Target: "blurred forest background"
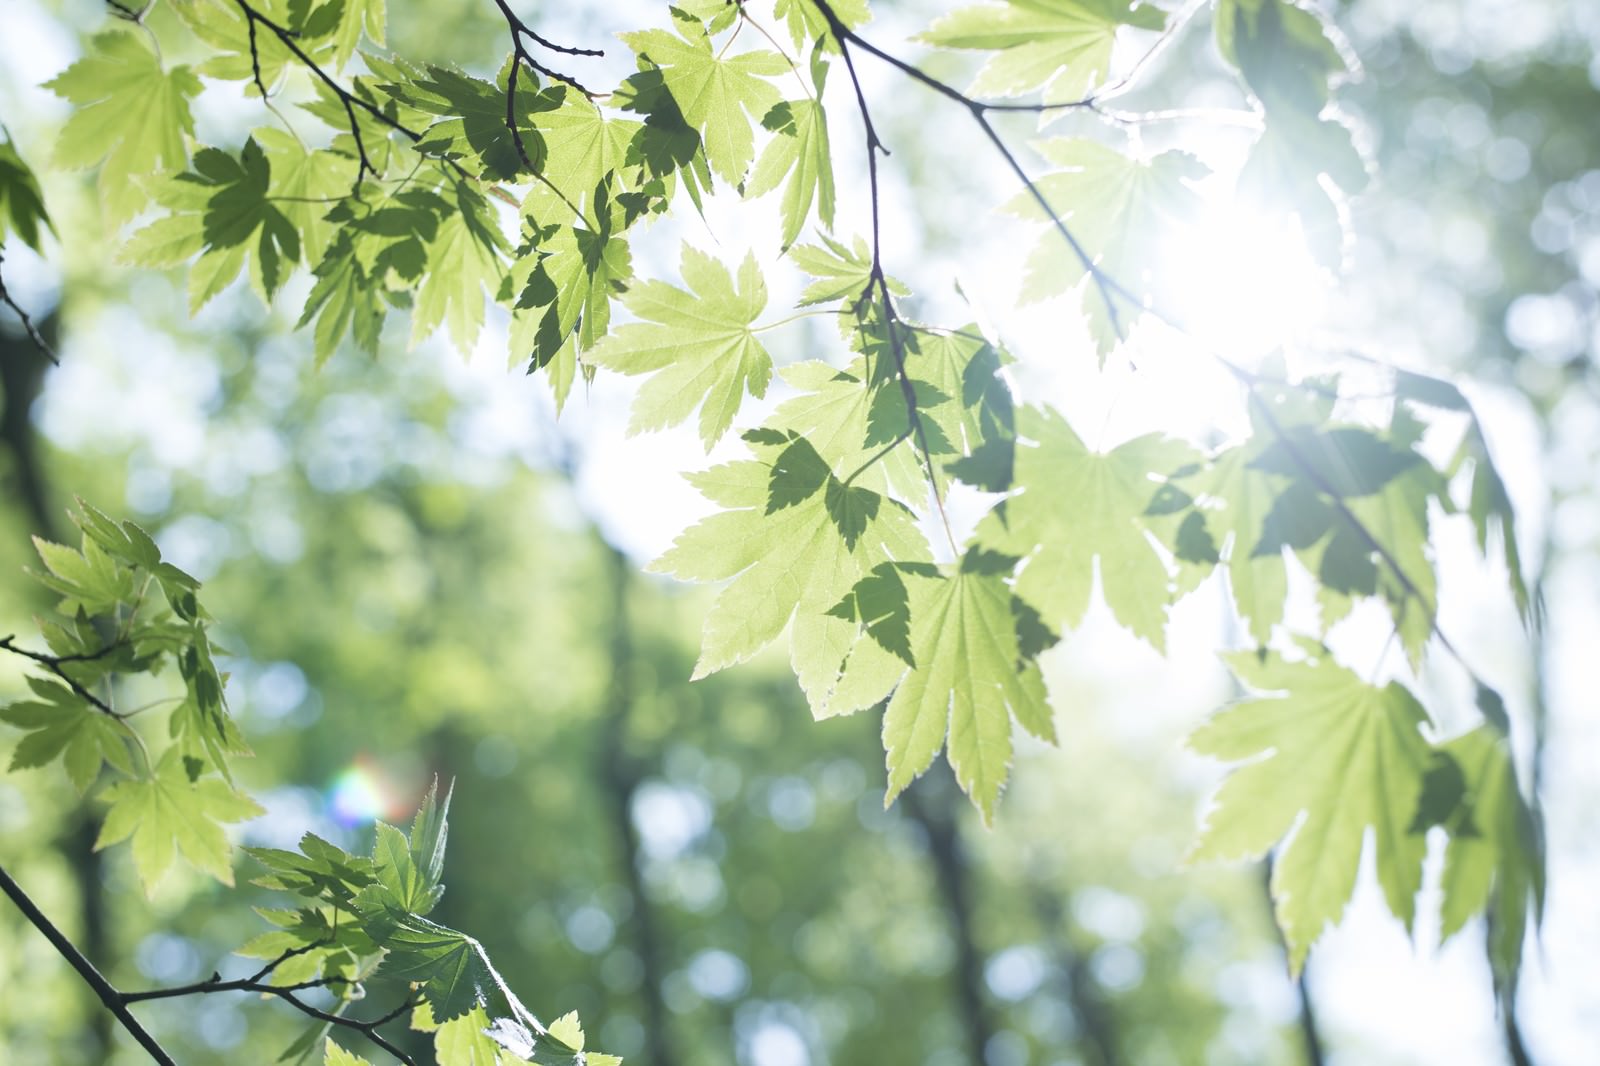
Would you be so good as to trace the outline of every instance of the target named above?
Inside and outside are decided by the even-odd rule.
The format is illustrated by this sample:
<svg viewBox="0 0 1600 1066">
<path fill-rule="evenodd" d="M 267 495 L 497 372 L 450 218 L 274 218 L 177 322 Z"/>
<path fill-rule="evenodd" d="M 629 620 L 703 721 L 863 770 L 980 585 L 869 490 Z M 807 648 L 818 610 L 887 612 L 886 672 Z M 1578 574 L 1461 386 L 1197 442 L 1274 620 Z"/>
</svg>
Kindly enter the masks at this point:
<svg viewBox="0 0 1600 1066">
<path fill-rule="evenodd" d="M 641 574 L 640 566 L 686 523 L 669 505 L 653 512 L 654 481 L 699 462 L 677 444 L 620 440 L 625 393 L 599 386 L 556 424 L 542 382 L 505 372 L 497 347 L 468 362 L 432 343 L 409 353 L 397 333 L 376 362 L 347 354 L 314 371 L 307 337 L 236 289 L 189 321 L 180 279 L 115 267 L 105 245 L 66 245 L 46 262 L 6 247 L 7 284 L 55 337 L 63 365 L 50 369 L 9 317 L 0 321 L 0 633 L 30 633 L 29 533 L 60 537 L 72 494 L 146 525 L 174 559 L 203 579 L 224 631 L 232 708 L 257 752 L 244 781 L 270 810 L 243 839 L 286 847 L 306 829 L 360 844 L 374 817 L 403 821 L 434 774 L 457 781 L 442 921 L 480 937 L 520 996 L 542 1017 L 579 1009 L 596 1045 L 640 1066 L 1337 1064 L 1502 1063 L 1506 1056 L 1478 943 L 1411 947 L 1363 889 L 1349 919 L 1312 957 L 1305 996 L 1287 979 L 1259 868 L 1186 869 L 1181 861 L 1217 769 L 1183 752 L 1180 738 L 1230 693 L 1211 650 L 1220 600 L 1166 661 L 1091 626 L 1046 660 L 1063 747 L 1025 749 L 992 831 L 984 831 L 941 765 L 887 813 L 875 718 L 812 722 L 781 655 L 689 685 L 707 594 Z M 1339 331 L 1475 384 L 1549 609 L 1543 633 L 1523 637 L 1508 606 L 1460 592 L 1442 615 L 1510 697 L 1549 819 L 1551 891 L 1545 934 L 1530 956 L 1519 1021 L 1534 1062 L 1579 1066 L 1599 1048 L 1600 726 L 1593 700 L 1600 621 L 1600 374 L 1600 5 L 1561 0 L 1358 0 L 1338 7 L 1366 75 L 1344 95 L 1378 163 L 1375 186 L 1356 206 L 1352 272 L 1328 301 Z M 190 981 L 243 965 L 225 954 L 262 927 L 245 901 L 270 896 L 173 875 L 147 904 L 123 853 L 92 854 L 90 821 L 59 773 L 0 776 L 0 860 L 124 988 Z M 963 163 L 964 138 L 930 135 L 931 101 L 880 77 L 877 100 L 905 189 L 899 270 L 945 293 L 952 264 L 972 258 L 971 208 L 1009 190 Z M 45 1066 L 140 1062 L 69 969 L 12 910 L 0 907 L 0 1062 Z M 51 213 L 74 221 L 94 210 L 79 178 L 47 167 L 61 103 L 35 87 L 69 63 L 105 12 L 91 1 L 8 0 L 0 14 L 0 116 L 45 181 Z M 141 1009 L 184 1064 L 269 1062 L 300 1028 L 279 1006 L 216 996 Z M 504 58 L 504 23 L 486 0 L 392 2 L 391 48 L 487 72 Z M 1164 105 L 1240 107 L 1200 17 L 1164 62 Z M 653 6 L 565 4 L 534 12 L 557 39 L 594 43 Z M 895 48 L 946 5 L 878 0 L 869 37 Z M 200 100 L 202 122 L 224 131 L 240 100 Z M 853 144 L 839 149 L 841 189 L 858 184 Z M 0 696 L 21 688 L 16 664 L 4 663 Z M 855 142 L 853 117 L 842 111 L 834 142 Z M 1423 678 L 1448 700 L 1455 680 Z"/>
</svg>

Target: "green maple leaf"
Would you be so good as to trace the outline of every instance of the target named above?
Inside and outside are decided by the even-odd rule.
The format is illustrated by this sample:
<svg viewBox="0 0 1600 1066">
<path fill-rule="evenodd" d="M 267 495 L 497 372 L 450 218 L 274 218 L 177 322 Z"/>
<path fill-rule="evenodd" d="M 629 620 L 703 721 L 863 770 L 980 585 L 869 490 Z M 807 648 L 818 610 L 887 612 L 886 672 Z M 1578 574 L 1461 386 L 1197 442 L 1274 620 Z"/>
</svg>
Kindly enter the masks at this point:
<svg viewBox="0 0 1600 1066">
<path fill-rule="evenodd" d="M 131 603 L 137 596 L 133 572 L 104 550 L 95 539 L 86 535 L 82 539 L 81 552 L 34 536 L 33 543 L 48 572 L 34 575 L 41 584 L 62 596 L 58 610 L 69 617 L 77 614 L 80 609 L 91 616 L 109 614 L 121 603 Z"/>
<path fill-rule="evenodd" d="M 1228 666 L 1251 689 L 1283 695 L 1251 699 L 1219 712 L 1188 739 L 1193 751 L 1239 763 L 1219 789 L 1192 857 L 1198 860 L 1255 858 L 1286 837 L 1274 866 L 1272 889 L 1293 972 L 1298 972 L 1310 948 L 1328 924 L 1338 922 L 1351 895 L 1368 829 L 1374 833 L 1377 876 L 1391 911 L 1411 928 L 1425 847 L 1423 837 L 1410 831 L 1429 749 L 1419 730 L 1429 719 L 1413 695 L 1397 682 L 1377 689 L 1337 663 L 1316 642 L 1300 640 L 1306 659 L 1292 662 L 1271 651 L 1227 655 Z"/>
<path fill-rule="evenodd" d="M 339 66 L 346 64 L 353 56 L 363 33 L 375 44 L 381 47 L 385 45 L 386 13 L 386 0 L 343 0 L 338 24 L 334 36 L 335 55 Z"/>
<path fill-rule="evenodd" d="M 110 31 L 92 38 L 91 52 L 45 86 L 77 106 L 56 142 L 56 161 L 62 166 L 85 169 L 101 163 L 100 194 L 108 219 L 115 226 L 127 221 L 144 207 L 148 199 L 139 179 L 176 171 L 186 163 L 186 139 L 194 133 L 188 100 L 201 92 L 201 82 L 186 66 L 164 71 L 159 57 L 141 35 L 134 32 Z"/>
<path fill-rule="evenodd" d="M 444 1022 L 494 1001 L 506 989 L 479 942 L 468 935 L 382 903 L 383 895 L 369 888 L 357 898 L 356 905 L 369 935 L 386 951 L 382 972 L 393 978 L 420 984 L 436 1018 Z"/>
<path fill-rule="evenodd" d="M 855 640 L 855 625 L 829 612 L 861 577 L 882 561 L 927 558 L 927 548 L 909 511 L 897 502 L 862 487 L 844 485 L 805 437 L 773 430 L 755 430 L 744 436 L 759 459 L 726 464 L 689 477 L 700 491 L 724 508 L 683 533 L 650 570 L 697 581 L 731 580 L 705 618 L 701 654 L 694 671 L 695 679 L 750 658 L 793 622 L 790 659 L 815 715 L 821 716 L 858 708 L 836 706 L 831 699 L 841 664 Z"/>
<path fill-rule="evenodd" d="M 1443 825 L 1449 834 L 1441 880 L 1441 942 L 1456 934 L 1477 914 L 1486 913 L 1489 919 L 1489 954 L 1497 992 L 1505 1004 L 1514 996 L 1527 931 L 1529 903 L 1537 916 L 1542 915 L 1545 877 L 1542 834 L 1537 815 L 1520 792 L 1512 756 L 1505 738 L 1495 724 L 1486 724 L 1443 744 L 1433 752 L 1412 831 L 1422 832 L 1434 825 Z M 1480 705 L 1488 698 L 1498 707 L 1500 697 L 1488 690 L 1480 690 Z"/>
<path fill-rule="evenodd" d="M 207 777 L 192 782 L 174 748 L 165 753 L 150 778 L 119 781 L 105 793 L 111 803 L 95 846 L 97 850 L 131 837 L 134 864 L 147 894 L 151 894 L 179 852 L 192 865 L 227 885 L 233 884 L 230 856 L 231 848 L 220 825 L 247 820 L 265 812 L 257 803 L 219 778 Z"/>
<path fill-rule="evenodd" d="M 710 38 L 697 19 L 674 18 L 677 35 L 663 30 L 645 30 L 620 35 L 644 64 L 659 68 L 665 85 L 689 125 L 700 132 L 709 167 L 731 185 L 740 185 L 755 153 L 751 119 L 766 115 L 780 99 L 779 91 L 765 78 L 788 73 L 788 62 L 772 51 L 751 51 L 721 58 L 714 54 Z"/>
<path fill-rule="evenodd" d="M 803 307 L 840 299 L 859 300 L 866 291 L 871 277 L 871 252 L 864 239 L 858 236 L 850 247 L 824 234 L 820 234 L 821 246 L 799 245 L 788 248 L 789 258 L 806 273 L 817 279 L 804 290 L 798 302 Z M 888 286 L 894 294 L 904 296 L 910 293 L 901 282 L 889 277 Z"/>
<path fill-rule="evenodd" d="M 319 263 L 334 238 L 336 228 L 326 217 L 334 203 L 349 193 L 356 177 L 357 161 L 339 151 L 309 149 L 286 130 L 262 126 L 253 132 L 253 137 L 265 154 L 271 172 L 273 203 L 299 235 L 305 264 L 312 265 Z"/>
<path fill-rule="evenodd" d="M 628 432 L 634 433 L 676 425 L 700 408 L 699 433 L 708 450 L 728 430 L 746 392 L 756 397 L 764 396 L 771 374 L 771 359 L 750 328 L 767 303 L 767 292 L 753 254 L 747 254 L 735 281 L 721 262 L 685 244 L 680 270 L 691 292 L 655 280 L 632 286 L 622 299 L 628 310 L 646 322 L 623 325 L 594 346 L 588 357 L 594 364 L 630 375 L 652 374 L 635 399 Z"/>
<path fill-rule="evenodd" d="M 1507 489 L 1492 459 L 1475 414 L 1472 423 L 1452 464 L 1452 473 L 1465 462 L 1473 464 L 1468 510 L 1476 532 L 1478 545 L 1486 560 L 1490 559 L 1490 545 L 1497 532 L 1509 585 L 1516 605 L 1525 625 L 1529 623 L 1535 607 L 1523 575 L 1515 526 L 1515 517 Z"/>
<path fill-rule="evenodd" d="M 948 758 L 960 784 L 989 821 L 1008 773 L 1012 752 L 1012 718 L 1033 734 L 1053 741 L 1054 731 L 1044 685 L 1036 663 L 1024 660 L 1015 629 L 1011 590 L 1005 579 L 1016 560 L 971 548 L 951 573 L 925 566 L 900 568 L 910 620 L 907 644 L 914 666 L 904 670 L 889 702 L 882 727 L 888 770 L 887 804 L 908 786 L 948 743 Z M 858 598 L 868 595 L 858 584 Z"/>
<path fill-rule="evenodd" d="M 632 276 L 632 262 L 628 242 L 608 227 L 597 231 L 580 225 L 534 229 L 519 260 L 513 266 L 503 293 L 520 292 L 514 307 L 510 341 L 513 360 L 520 361 L 532 353 L 532 368 L 549 368 L 553 360 L 565 360 L 566 384 L 570 385 L 577 350 L 587 350 L 609 331 L 611 298 L 625 291 Z M 565 398 L 565 391 L 557 388 L 558 410 Z M 597 197 L 596 207 L 606 208 L 605 197 Z"/>
<path fill-rule="evenodd" d="M 443 895 L 442 875 L 444 853 L 448 830 L 447 822 L 449 795 L 439 803 L 436 781 L 418 811 L 410 837 L 394 827 L 381 822 L 377 824 L 371 865 L 379 889 L 373 897 L 389 907 L 419 915 L 427 914 Z"/>
<path fill-rule="evenodd" d="M 324 1043 L 324 1066 L 372 1066 L 370 1061 L 343 1048 L 329 1036 Z"/>
<path fill-rule="evenodd" d="M 994 51 L 967 91 L 977 96 L 1010 96 L 1041 90 L 1044 103 L 1059 103 L 1080 99 L 1105 79 L 1117 31 L 1125 26 L 1152 31 L 1164 28 L 1167 14 L 1156 7 L 1127 0 L 1007 0 L 962 8 L 939 18 L 919 39 L 937 47 Z"/>
<path fill-rule="evenodd" d="M 125 257 L 151 265 L 160 258 L 181 255 L 196 244 L 199 257 L 191 270 L 190 309 L 192 314 L 231 283 L 249 261 L 252 279 L 263 296 L 269 300 L 301 257 L 299 231 L 274 198 L 270 163 L 255 139 L 249 139 L 238 158 L 216 149 L 203 148 L 194 155 L 194 169 L 161 186 L 156 195 L 157 201 L 178 213 L 134 234 L 125 250 Z"/>
<path fill-rule="evenodd" d="M 566 86 L 556 84 L 540 94 L 559 104 L 538 114 L 535 122 L 547 155 L 545 177 L 573 204 L 584 207 L 602 181 L 621 172 L 628 165 L 630 148 L 643 126 L 635 120 L 608 117 L 593 102 Z"/>
<path fill-rule="evenodd" d="M 1127 157 L 1097 142 L 1081 139 L 1050 139 L 1034 145 L 1046 159 L 1064 169 L 1043 176 L 1034 183 L 1056 216 L 1060 218 L 1093 263 L 1118 285 L 1141 298 L 1159 286 L 1158 269 L 1170 260 L 1164 248 L 1198 211 L 1200 201 L 1190 186 L 1205 173 L 1205 167 L 1186 152 L 1166 151 L 1146 161 Z M 1117 342 L 1102 294 L 1094 284 L 1084 285 L 1089 273 L 1082 259 L 1051 225 L 1029 256 L 1022 302 L 1038 301 L 1082 285 L 1086 312 L 1102 355 Z M 1038 202 L 1025 190 L 1003 206 L 1005 211 L 1036 221 L 1045 218 Z M 1122 326 L 1138 310 L 1119 298 L 1117 310 Z"/>
<path fill-rule="evenodd" d="M 827 228 L 832 229 L 835 204 L 835 192 L 825 112 L 820 101 L 827 70 L 818 57 L 811 66 L 818 99 L 778 102 L 763 118 L 762 125 L 775 134 L 756 165 L 746 190 L 747 197 L 762 196 L 787 181 L 781 201 L 782 247 L 786 250 L 800 234 L 815 202 L 819 219 Z"/>
<path fill-rule="evenodd" d="M 375 286 L 360 263 L 355 242 L 348 232 L 336 238 L 314 271 L 314 282 L 296 327 L 301 329 L 315 320 L 314 341 L 316 360 L 319 366 L 332 355 L 345 335 L 350 333 L 362 349 L 376 355 L 379 336 L 386 313 Z"/>
<path fill-rule="evenodd" d="M 1172 599 L 1169 566 L 1151 539 L 1166 543 L 1173 535 L 1156 499 L 1163 478 L 1197 459 L 1188 445 L 1152 433 L 1100 454 L 1089 449 L 1057 411 L 1024 408 L 1018 415 L 1019 442 L 1014 457 L 1014 480 L 1020 491 L 982 521 L 977 535 L 980 543 L 1025 559 L 1016 583 L 1017 596 L 1036 609 L 1050 626 L 1078 626 L 1088 606 L 1097 562 L 1104 601 L 1119 622 L 1159 651 L 1165 650 L 1166 610 Z"/>
<path fill-rule="evenodd" d="M 546 151 L 540 133 L 526 120 L 531 114 L 555 106 L 551 98 L 538 94 L 531 73 L 519 78 L 515 104 L 522 153 L 507 123 L 506 87 L 509 83 L 510 64 L 503 68 L 496 84 L 451 68 L 435 65 L 420 67 L 389 59 L 376 68 L 385 79 L 378 87 L 383 93 L 432 121 L 415 144 L 416 151 L 441 158 L 480 162 L 485 175 L 493 180 L 516 180 L 530 168 L 543 169 Z"/>
<path fill-rule="evenodd" d="M 808 40 L 827 41 L 827 47 L 838 50 L 828 33 L 828 20 L 811 0 L 775 0 L 774 15 L 785 21 L 796 48 L 803 48 Z M 847 29 L 853 29 L 871 20 L 867 0 L 834 0 L 830 6 Z"/>
<path fill-rule="evenodd" d="M 903 412 L 905 403 L 896 383 L 869 383 L 865 359 L 858 358 L 844 371 L 817 360 L 791 364 L 780 371 L 783 381 L 797 393 L 779 405 L 765 425 L 768 429 L 796 431 L 808 440 L 838 478 L 856 477 L 853 482 L 880 492 L 894 491 L 911 498 L 923 489 L 925 474 L 910 442 L 882 454 L 889 439 L 873 429 L 873 412 L 881 410 L 885 396 Z"/>
<path fill-rule="evenodd" d="M 1225 569 L 1236 612 L 1244 618 L 1251 637 L 1258 646 L 1268 644 L 1274 627 L 1282 622 L 1288 590 L 1288 571 L 1281 548 L 1274 545 L 1272 535 L 1263 540 L 1264 522 L 1282 496 L 1281 481 L 1259 469 L 1254 462 L 1271 443 L 1270 437 L 1258 433 L 1245 443 L 1219 453 L 1193 477 L 1181 479 L 1184 486 L 1207 499 L 1204 521 L 1219 542 L 1218 546 L 1225 555 Z"/>
<path fill-rule="evenodd" d="M 14 233 L 25 243 L 37 251 L 43 251 L 40 236 L 41 228 L 54 234 L 54 228 L 46 212 L 41 191 L 36 177 L 18 153 L 13 142 L 0 143 L 0 239 L 9 231 Z"/>
<path fill-rule="evenodd" d="M 412 318 L 412 343 L 422 341 L 442 324 L 447 324 L 452 341 L 463 355 L 470 353 L 484 322 L 484 291 L 497 292 L 503 273 L 500 254 L 506 243 L 483 194 L 463 183 L 455 186 L 455 209 L 440 220 L 435 237 L 427 243 L 427 264 L 416 292 Z"/>
<path fill-rule="evenodd" d="M 170 0 L 167 4 L 193 34 L 205 45 L 208 56 L 196 69 L 201 76 L 227 81 L 244 82 L 246 94 L 259 95 L 258 79 L 270 93 L 276 92 L 297 60 L 276 34 L 257 26 L 253 39 L 249 22 L 237 5 L 209 0 Z M 257 7 L 263 14 L 292 29 L 296 19 L 288 4 L 278 0 L 271 0 Z M 297 42 L 314 60 L 323 61 L 328 50 L 323 43 L 302 34 Z"/>
<path fill-rule="evenodd" d="M 124 724 L 90 705 L 61 684 L 32 676 L 25 679 L 37 699 L 12 703 L 0 709 L 0 720 L 29 733 L 15 747 L 9 769 L 14 770 L 42 766 L 60 756 L 77 791 L 82 795 L 98 775 L 104 761 L 131 776 L 135 771 L 126 745 L 132 734 Z"/>
</svg>

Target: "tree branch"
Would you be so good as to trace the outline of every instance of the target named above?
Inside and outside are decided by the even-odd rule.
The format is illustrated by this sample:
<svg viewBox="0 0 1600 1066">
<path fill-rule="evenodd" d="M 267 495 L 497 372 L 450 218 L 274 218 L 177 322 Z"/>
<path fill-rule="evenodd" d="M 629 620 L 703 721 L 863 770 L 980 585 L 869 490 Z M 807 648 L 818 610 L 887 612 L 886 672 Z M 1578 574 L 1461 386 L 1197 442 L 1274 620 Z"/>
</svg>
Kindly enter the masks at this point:
<svg viewBox="0 0 1600 1066">
<path fill-rule="evenodd" d="M 115 719 L 122 720 L 128 716 L 119 712 L 72 677 L 63 669 L 61 664 L 73 662 L 89 661 L 100 657 L 120 646 L 120 642 L 112 642 L 96 653 L 59 657 L 38 652 L 18 646 L 14 635 L 0 636 L 0 650 L 4 650 L 35 662 L 47 668 L 54 675 L 66 683 L 73 692 L 95 709 Z"/>
<path fill-rule="evenodd" d="M 53 364 L 59 366 L 60 362 L 58 356 L 37 327 L 28 312 L 17 303 L 6 288 L 3 277 L 0 275 L 0 302 L 11 309 L 17 316 L 25 332 L 36 348 Z"/>
<path fill-rule="evenodd" d="M 160 1044 L 127 1009 L 127 1001 L 77 948 L 43 913 L 4 869 L 0 866 L 0 887 L 35 928 L 39 930 L 63 958 L 73 967 L 111 1013 L 159 1066 L 176 1066 L 175 1062 Z"/>
</svg>

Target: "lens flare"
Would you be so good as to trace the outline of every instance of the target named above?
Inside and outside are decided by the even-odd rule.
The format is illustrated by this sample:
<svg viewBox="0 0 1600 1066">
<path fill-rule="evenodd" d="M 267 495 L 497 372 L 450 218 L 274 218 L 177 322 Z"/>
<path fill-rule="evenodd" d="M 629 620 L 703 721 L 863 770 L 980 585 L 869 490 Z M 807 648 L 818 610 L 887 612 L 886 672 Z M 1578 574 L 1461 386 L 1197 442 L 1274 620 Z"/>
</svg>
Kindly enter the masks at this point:
<svg viewBox="0 0 1600 1066">
<path fill-rule="evenodd" d="M 350 765 L 340 772 L 329 788 L 328 805 L 331 815 L 341 826 L 352 827 L 366 824 L 381 818 L 393 818 L 403 812 L 403 805 L 398 802 L 394 789 L 377 765 L 367 756 L 358 756 Z"/>
</svg>

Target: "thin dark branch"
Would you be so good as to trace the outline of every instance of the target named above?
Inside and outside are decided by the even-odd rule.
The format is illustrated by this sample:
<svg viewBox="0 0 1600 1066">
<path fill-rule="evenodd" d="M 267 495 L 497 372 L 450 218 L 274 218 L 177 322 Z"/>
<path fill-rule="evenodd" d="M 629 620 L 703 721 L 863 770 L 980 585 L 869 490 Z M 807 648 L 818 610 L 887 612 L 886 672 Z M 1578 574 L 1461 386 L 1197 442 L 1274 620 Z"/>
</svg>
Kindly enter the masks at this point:
<svg viewBox="0 0 1600 1066">
<path fill-rule="evenodd" d="M 565 83 L 592 100 L 596 96 L 575 79 L 546 66 L 537 60 L 524 45 L 524 38 L 531 40 L 541 47 L 565 54 L 579 56 L 603 56 L 603 51 L 575 48 L 554 44 L 533 31 L 522 19 L 513 12 L 505 0 L 494 0 L 506 21 L 512 40 L 514 59 L 528 65 L 530 69 L 543 74 L 547 77 Z M 514 61 L 508 96 L 508 125 L 512 125 L 512 133 L 517 133 L 510 116 L 516 76 Z M 517 147 L 521 151 L 520 139 Z"/>
<path fill-rule="evenodd" d="M 416 1006 L 418 1000 L 415 994 L 410 996 L 399 1006 L 379 1018 L 368 1021 L 360 1021 L 314 1007 L 298 998 L 292 991 L 271 986 L 263 986 L 261 991 L 281 998 L 306 1015 L 336 1026 L 359 1032 L 374 1045 L 380 1047 L 406 1066 L 417 1066 L 416 1061 L 401 1049 L 377 1032 L 378 1027 L 388 1023 Z"/>
<path fill-rule="evenodd" d="M 41 932 L 61 956 L 73 967 L 111 1013 L 159 1066 L 176 1066 L 175 1062 L 160 1044 L 128 1010 L 127 1001 L 61 931 L 51 922 L 4 869 L 0 866 L 0 887 L 35 928 Z"/>
<path fill-rule="evenodd" d="M 107 0 L 107 4 L 113 9 L 113 13 L 118 17 L 134 23 L 142 22 L 144 16 L 149 9 L 150 3 L 140 9 L 135 9 L 117 0 Z"/>
<path fill-rule="evenodd" d="M 514 34 L 527 37 L 540 46 L 548 50 L 568 55 L 590 57 L 604 57 L 605 51 L 598 49 L 590 49 L 563 45 L 555 43 L 537 33 L 509 9 L 508 5 L 501 0 L 496 0 Z"/>
<path fill-rule="evenodd" d="M 4 650 L 42 665 L 54 675 L 66 683 L 73 692 L 97 710 L 111 717 L 119 719 L 126 717 L 73 678 L 62 668 L 61 664 L 76 661 L 86 661 L 100 656 L 115 647 L 115 642 L 93 655 L 78 655 L 67 657 L 58 657 L 30 650 L 16 645 L 14 636 L 9 635 L 0 639 L 0 650 Z"/>
<path fill-rule="evenodd" d="M 3 276 L 0 276 L 0 302 L 11 309 L 18 318 L 25 332 L 36 348 L 54 365 L 61 365 L 58 356 L 37 327 L 28 312 L 21 307 L 10 294 L 5 285 Z"/>
<path fill-rule="evenodd" d="M 890 353 L 895 363 L 897 379 L 906 405 L 909 429 L 925 466 L 931 492 L 952 552 L 959 553 L 939 489 L 937 473 L 911 378 L 907 370 L 900 326 L 882 261 L 880 189 L 878 175 L 878 154 L 889 154 L 875 127 L 845 34 L 849 33 L 825 1 L 818 4 L 835 34 L 852 84 L 864 130 L 868 164 L 872 243 L 872 262 L 868 281 L 860 297 L 861 308 L 875 300 L 880 304 Z"/>
<path fill-rule="evenodd" d="M 1040 111 L 1045 105 L 992 104 L 972 99 L 961 91 L 874 45 L 847 28 L 837 16 L 828 0 L 811 0 L 829 23 L 854 80 L 855 75 L 848 48 L 854 45 L 966 109 L 1059 234 L 1095 284 L 1105 305 L 1114 334 L 1121 340 L 1124 334 L 1115 297 L 1120 295 L 1139 307 L 1142 302 L 1103 271 L 1055 211 L 987 117 L 988 111 Z M 1052 106 L 1056 108 L 1094 108 L 1094 98 L 1090 98 Z M 857 83 L 858 102 L 865 118 L 866 103 Z"/>
</svg>

